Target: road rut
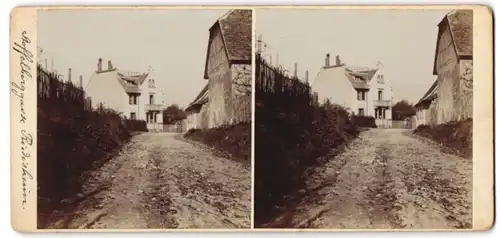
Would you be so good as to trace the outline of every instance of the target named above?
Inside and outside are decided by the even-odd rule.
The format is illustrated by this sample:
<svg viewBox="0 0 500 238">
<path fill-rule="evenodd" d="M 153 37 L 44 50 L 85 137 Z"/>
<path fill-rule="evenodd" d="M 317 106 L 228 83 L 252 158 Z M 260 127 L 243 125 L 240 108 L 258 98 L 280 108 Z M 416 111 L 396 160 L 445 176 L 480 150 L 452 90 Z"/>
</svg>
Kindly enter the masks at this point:
<svg viewBox="0 0 500 238">
<path fill-rule="evenodd" d="M 471 228 L 472 224 L 472 160 L 442 152 L 439 146 L 414 136 L 408 130 L 390 129 L 374 129 L 360 133 L 360 137 L 354 140 L 346 151 L 329 161 L 326 165 L 317 168 L 307 182 L 307 190 L 312 191 L 289 213 L 276 219 L 267 226 L 272 227 L 287 221 L 283 226 L 309 228 L 384 229 L 403 228 L 426 229 Z"/>
<path fill-rule="evenodd" d="M 91 228 L 106 229 L 183 228 L 249 228 L 251 213 L 251 171 L 249 166 L 228 159 L 215 156 L 205 146 L 184 140 L 179 134 L 167 133 L 145 133 L 133 137 L 119 155 L 91 174 L 90 179 L 84 184 L 84 199 L 72 213 L 70 218 L 61 219 L 48 228 Z"/>
</svg>

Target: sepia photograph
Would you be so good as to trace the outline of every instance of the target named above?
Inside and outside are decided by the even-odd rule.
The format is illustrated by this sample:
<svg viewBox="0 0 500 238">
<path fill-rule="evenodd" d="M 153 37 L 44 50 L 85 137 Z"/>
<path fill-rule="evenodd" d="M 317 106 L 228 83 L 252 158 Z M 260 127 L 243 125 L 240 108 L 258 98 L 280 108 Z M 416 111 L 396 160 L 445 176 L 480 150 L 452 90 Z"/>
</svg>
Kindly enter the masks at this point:
<svg viewBox="0 0 500 238">
<path fill-rule="evenodd" d="M 472 142 L 473 128 L 473 9 L 412 10 L 408 9 L 256 9 L 256 30 L 255 90 L 255 203 L 255 228 L 371 229 L 472 229 L 473 209 Z"/>
<path fill-rule="evenodd" d="M 494 130 L 493 11 L 487 6 L 476 5 L 268 6 L 138 6 L 21 6 L 11 9 L 9 36 L 10 65 L 10 215 L 12 229 L 18 232 L 192 232 L 445 231 L 483 231 L 491 229 L 494 223 Z"/>
<path fill-rule="evenodd" d="M 251 183 L 252 9 L 155 9 L 151 8 L 89 9 L 84 8 L 64 9 L 51 8 L 37 10 L 36 66 L 37 100 L 36 154 L 37 158 L 37 229 L 251 229 Z"/>
</svg>

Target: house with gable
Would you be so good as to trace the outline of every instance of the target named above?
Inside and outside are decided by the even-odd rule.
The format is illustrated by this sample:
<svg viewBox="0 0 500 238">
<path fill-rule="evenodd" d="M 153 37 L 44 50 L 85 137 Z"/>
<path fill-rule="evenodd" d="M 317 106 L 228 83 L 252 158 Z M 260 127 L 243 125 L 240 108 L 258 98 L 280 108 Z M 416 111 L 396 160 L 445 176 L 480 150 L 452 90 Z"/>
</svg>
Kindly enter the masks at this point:
<svg viewBox="0 0 500 238">
<path fill-rule="evenodd" d="M 472 117 L 473 113 L 473 107 L 472 84 L 473 76 L 472 72 L 473 66 L 473 10 L 456 10 L 448 13 L 438 25 L 438 32 L 435 51 L 433 75 L 437 75 L 437 79 L 415 106 L 417 110 L 417 122 L 420 114 L 420 124 L 440 124 L 450 121 L 467 119 Z"/>
<path fill-rule="evenodd" d="M 376 118 L 376 124 L 381 127 L 391 127 L 391 123 L 392 114 L 391 110 L 393 103 L 392 85 L 390 80 L 384 77 L 384 67 L 382 63 L 378 62 L 375 68 L 347 66 L 341 62 L 340 57 L 336 56 L 334 65 L 330 64 L 330 55 L 328 52 L 325 59 L 325 65 L 321 67 L 320 71 L 317 75 L 312 84 L 312 89 L 318 94 L 318 99 L 322 102 L 328 99 L 331 102 L 343 106 L 356 115 L 361 116 L 372 116 Z"/>
<path fill-rule="evenodd" d="M 252 69 L 251 65 L 252 41 L 252 10 L 230 10 L 216 21 L 209 30 L 209 35 L 205 65 L 204 75 L 204 79 L 208 80 L 207 84 L 198 95 L 195 99 L 186 109 L 188 116 L 187 121 L 187 129 L 194 128 L 210 128 L 251 121 L 251 89 Z"/>
<path fill-rule="evenodd" d="M 107 69 L 103 69 L 102 64 L 102 59 L 98 59 L 97 69 L 91 77 L 85 88 L 86 93 L 92 100 L 93 108 L 97 107 L 101 104 L 105 107 L 113 109 L 121 113 L 125 118 L 133 120 L 145 120 L 149 130 L 161 130 L 162 121 L 163 99 L 163 93 L 156 83 L 156 77 L 154 71 L 150 68 L 147 73 L 134 72 L 119 70 L 112 65 L 111 60 L 109 60 Z"/>
</svg>

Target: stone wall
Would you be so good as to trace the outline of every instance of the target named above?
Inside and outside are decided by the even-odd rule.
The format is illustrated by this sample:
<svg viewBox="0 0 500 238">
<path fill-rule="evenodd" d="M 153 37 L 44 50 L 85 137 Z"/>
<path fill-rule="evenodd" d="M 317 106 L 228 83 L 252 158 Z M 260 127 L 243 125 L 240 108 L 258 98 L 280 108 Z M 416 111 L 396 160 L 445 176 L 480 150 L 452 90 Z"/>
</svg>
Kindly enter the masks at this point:
<svg viewBox="0 0 500 238">
<path fill-rule="evenodd" d="M 233 124 L 243 122 L 247 122 L 251 120 L 251 95 L 252 89 L 251 85 L 252 81 L 252 72 L 251 65 L 247 64 L 233 64 L 231 67 L 233 84 L 232 85 L 232 114 L 231 123 Z"/>
<path fill-rule="evenodd" d="M 461 60 L 459 66 L 458 75 L 454 78 L 455 82 L 454 92 L 454 108 L 456 115 L 456 120 L 464 120 L 473 116 L 473 87 L 472 83 L 473 77 L 473 64 L 472 60 Z"/>
</svg>

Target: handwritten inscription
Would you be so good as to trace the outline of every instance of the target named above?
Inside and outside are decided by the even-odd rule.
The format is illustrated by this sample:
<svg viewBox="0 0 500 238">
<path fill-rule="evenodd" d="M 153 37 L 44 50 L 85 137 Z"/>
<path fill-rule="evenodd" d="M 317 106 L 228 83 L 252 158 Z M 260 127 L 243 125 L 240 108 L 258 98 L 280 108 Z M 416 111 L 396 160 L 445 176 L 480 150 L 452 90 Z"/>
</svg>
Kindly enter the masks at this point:
<svg viewBox="0 0 500 238">
<path fill-rule="evenodd" d="M 31 147 L 33 142 L 33 138 L 32 135 L 25 130 L 21 130 L 21 154 L 22 168 L 21 166 L 22 174 L 22 188 L 23 192 L 22 194 L 23 198 L 22 201 L 23 209 L 27 201 L 27 197 L 30 192 L 28 188 L 27 183 L 28 179 L 33 181 L 33 177 L 32 175 L 29 171 L 28 169 L 29 159 L 31 155 L 27 152 L 29 147 Z"/>
<path fill-rule="evenodd" d="M 20 73 L 20 78 L 11 83 L 11 92 L 19 101 L 19 109 L 20 135 L 21 174 L 22 188 L 22 204 L 23 210 L 28 202 L 27 198 L 31 190 L 29 189 L 28 182 L 34 179 L 28 167 L 31 155 L 29 152 L 33 144 L 33 136 L 26 128 L 28 121 L 28 117 L 26 112 L 24 98 L 25 100 L 25 93 L 27 86 L 27 80 L 31 80 L 33 76 L 32 72 L 34 63 L 32 52 L 27 49 L 31 42 L 27 32 L 23 31 L 20 38 L 20 42 L 15 42 L 13 48 L 19 55 L 20 59 L 19 67 Z"/>
</svg>

